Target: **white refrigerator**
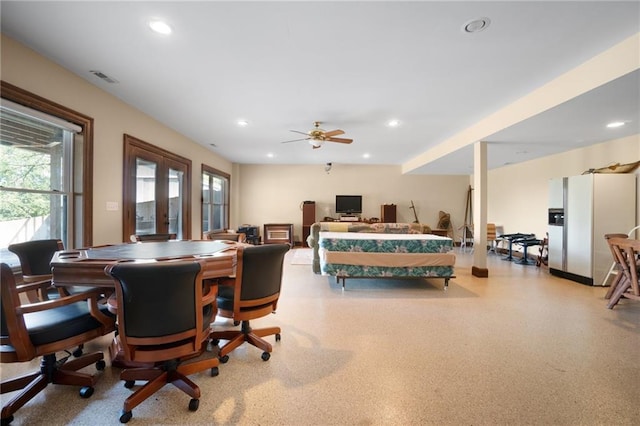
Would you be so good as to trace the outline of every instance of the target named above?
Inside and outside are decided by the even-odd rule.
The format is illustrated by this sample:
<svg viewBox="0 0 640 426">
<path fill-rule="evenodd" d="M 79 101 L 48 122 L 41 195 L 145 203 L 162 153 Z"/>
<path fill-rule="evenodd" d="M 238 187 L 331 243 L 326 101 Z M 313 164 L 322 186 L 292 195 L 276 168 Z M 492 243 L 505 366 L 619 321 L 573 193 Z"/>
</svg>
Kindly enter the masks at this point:
<svg viewBox="0 0 640 426">
<path fill-rule="evenodd" d="M 551 274 L 589 285 L 602 285 L 613 259 L 604 235 L 611 233 L 628 233 L 636 224 L 636 184 L 637 176 L 633 174 L 589 174 L 577 176 L 553 179 L 549 183 L 549 269 Z"/>
</svg>

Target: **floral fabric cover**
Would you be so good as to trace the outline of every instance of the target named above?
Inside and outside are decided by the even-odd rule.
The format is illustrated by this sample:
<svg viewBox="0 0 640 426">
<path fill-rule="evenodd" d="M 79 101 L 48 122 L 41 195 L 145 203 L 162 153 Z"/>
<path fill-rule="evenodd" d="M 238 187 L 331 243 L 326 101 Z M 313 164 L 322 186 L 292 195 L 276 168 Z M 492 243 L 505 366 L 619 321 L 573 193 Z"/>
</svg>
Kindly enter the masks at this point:
<svg viewBox="0 0 640 426">
<path fill-rule="evenodd" d="M 337 238 L 326 238 L 320 233 L 319 249 L 324 251 L 337 252 L 395 253 L 446 253 L 452 250 L 453 242 L 450 238 L 429 235 L 419 235 L 411 234 L 405 235 L 345 234 Z M 409 267 L 397 266 L 376 266 L 328 263 L 320 261 L 322 275 L 363 277 L 452 277 L 454 272 L 453 265 L 448 266 L 413 266 Z"/>
</svg>

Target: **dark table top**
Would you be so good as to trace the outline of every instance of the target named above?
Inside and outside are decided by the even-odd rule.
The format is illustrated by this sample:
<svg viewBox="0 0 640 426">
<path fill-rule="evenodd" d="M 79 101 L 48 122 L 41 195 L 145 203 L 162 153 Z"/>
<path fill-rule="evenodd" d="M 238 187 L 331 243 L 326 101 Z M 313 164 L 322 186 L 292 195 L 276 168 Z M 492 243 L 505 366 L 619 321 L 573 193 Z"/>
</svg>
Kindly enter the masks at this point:
<svg viewBox="0 0 640 426">
<path fill-rule="evenodd" d="M 58 253 L 58 258 L 61 259 L 77 257 L 78 253 L 82 252 L 84 258 L 92 260 L 123 260 L 170 259 L 194 256 L 202 256 L 211 255 L 230 248 L 235 248 L 235 246 L 224 241 L 204 240 L 183 241 L 179 240 L 172 240 L 160 242 L 146 242 L 122 244 L 97 247 L 80 250 L 68 250 Z"/>
</svg>

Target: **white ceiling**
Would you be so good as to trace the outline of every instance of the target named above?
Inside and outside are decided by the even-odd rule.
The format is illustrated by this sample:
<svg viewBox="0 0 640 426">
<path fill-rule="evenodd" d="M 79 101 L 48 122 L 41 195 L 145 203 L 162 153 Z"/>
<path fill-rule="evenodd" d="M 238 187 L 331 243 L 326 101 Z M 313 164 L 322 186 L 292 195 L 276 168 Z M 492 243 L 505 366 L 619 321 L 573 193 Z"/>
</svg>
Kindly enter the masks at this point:
<svg viewBox="0 0 640 426">
<path fill-rule="evenodd" d="M 640 31 L 640 1 L 503 2 L 463 1 L 444 2 L 348 1 L 326 2 L 296 1 L 290 2 L 148 1 L 126 2 L 1 2 L 1 31 L 232 162 L 259 164 L 404 164 L 471 125 Z M 636 71 L 525 121 L 487 137 L 490 169 L 640 132 L 640 72 Z M 313 121 L 322 121 L 324 130 L 343 129 L 353 145 L 329 144 L 315 150 L 306 142 L 281 144 L 298 136 L 289 130 L 310 131 Z M 414 173 L 471 174 L 472 148 L 468 147 L 416 169 Z M 151 32 L 146 23 L 153 18 L 164 18 L 174 29 L 172 36 L 161 36 Z M 484 31 L 470 35 L 461 30 L 465 22 L 487 16 L 492 24 Z M 98 70 L 119 82 L 109 85 L 88 71 Z M 626 126 L 613 130 L 604 126 L 613 119 L 628 121 Z M 389 119 L 401 120 L 398 128 L 385 126 Z M 246 119 L 250 125 L 239 128 L 237 120 Z"/>
</svg>

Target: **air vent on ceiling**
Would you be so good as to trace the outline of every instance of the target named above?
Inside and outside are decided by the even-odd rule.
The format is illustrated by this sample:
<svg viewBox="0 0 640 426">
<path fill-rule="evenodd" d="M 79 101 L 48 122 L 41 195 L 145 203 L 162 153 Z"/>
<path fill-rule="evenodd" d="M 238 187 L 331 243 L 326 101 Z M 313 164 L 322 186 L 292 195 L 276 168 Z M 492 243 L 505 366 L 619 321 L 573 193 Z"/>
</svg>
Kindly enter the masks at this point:
<svg viewBox="0 0 640 426">
<path fill-rule="evenodd" d="M 118 83 L 118 80 L 115 79 L 108 76 L 102 72 L 97 70 L 90 70 L 90 74 L 91 73 L 97 77 L 109 83 Z"/>
</svg>

